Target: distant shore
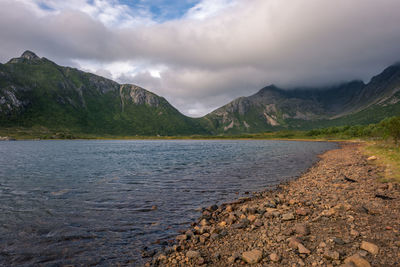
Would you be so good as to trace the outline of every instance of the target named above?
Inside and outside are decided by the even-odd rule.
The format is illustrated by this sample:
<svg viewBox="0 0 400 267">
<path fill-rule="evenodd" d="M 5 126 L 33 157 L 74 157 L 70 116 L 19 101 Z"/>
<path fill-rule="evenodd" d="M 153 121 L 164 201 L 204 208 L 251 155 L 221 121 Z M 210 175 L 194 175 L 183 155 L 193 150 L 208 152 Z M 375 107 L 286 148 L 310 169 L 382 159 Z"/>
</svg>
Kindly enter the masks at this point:
<svg viewBox="0 0 400 267">
<path fill-rule="evenodd" d="M 277 190 L 259 193 L 250 198 L 242 198 L 234 202 L 204 209 L 200 218 L 191 228 L 176 237 L 176 244 L 155 255 L 146 265 L 163 266 L 241 266 L 245 265 L 260 266 L 331 266 L 400 266 L 400 186 L 396 183 L 383 183 L 379 182 L 383 169 L 368 159 L 361 150 L 362 144 L 347 142 L 341 144 L 341 148 L 329 151 L 321 155 L 320 160 L 298 179 L 279 185 Z"/>
</svg>

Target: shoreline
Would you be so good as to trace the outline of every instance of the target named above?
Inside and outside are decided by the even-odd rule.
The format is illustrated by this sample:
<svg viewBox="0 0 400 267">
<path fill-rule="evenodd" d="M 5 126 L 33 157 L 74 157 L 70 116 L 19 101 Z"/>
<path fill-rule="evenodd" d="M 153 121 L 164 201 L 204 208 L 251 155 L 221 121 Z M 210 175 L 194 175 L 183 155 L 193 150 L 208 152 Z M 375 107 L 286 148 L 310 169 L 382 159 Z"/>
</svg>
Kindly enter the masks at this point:
<svg viewBox="0 0 400 267">
<path fill-rule="evenodd" d="M 241 266 L 245 265 L 264 266 L 327 266 L 396 266 L 400 264 L 400 243 L 399 239 L 400 221 L 400 185 L 391 183 L 384 184 L 377 181 L 383 168 L 369 163 L 366 157 L 359 149 L 363 146 L 358 142 L 338 142 L 340 147 L 318 155 L 319 160 L 295 179 L 278 184 L 274 189 L 257 193 L 250 197 L 246 197 L 218 206 L 214 205 L 203 210 L 201 217 L 191 228 L 176 237 L 176 244 L 155 255 L 146 265 L 151 266 Z"/>
</svg>

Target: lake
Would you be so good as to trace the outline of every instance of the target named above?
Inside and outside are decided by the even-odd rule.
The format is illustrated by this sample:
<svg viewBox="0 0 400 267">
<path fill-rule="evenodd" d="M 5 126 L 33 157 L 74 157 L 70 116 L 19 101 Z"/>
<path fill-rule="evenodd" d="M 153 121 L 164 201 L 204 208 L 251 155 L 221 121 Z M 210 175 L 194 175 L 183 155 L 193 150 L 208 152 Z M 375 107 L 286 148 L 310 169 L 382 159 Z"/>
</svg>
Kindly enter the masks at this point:
<svg viewBox="0 0 400 267">
<path fill-rule="evenodd" d="M 53 266 L 72 264 L 105 266 L 112 265 L 140 265 L 142 261 L 140 254 L 142 247 L 158 248 L 153 241 L 173 239 L 178 230 L 187 228 L 200 214 L 198 208 L 218 204 L 238 198 L 246 192 L 261 191 L 301 174 L 317 160 L 317 154 L 337 147 L 335 143 L 250 140 L 196 141 L 198 140 L 110 141 L 30 141 L 0 142 L 0 266 L 30 266 L 34 265 Z"/>
</svg>

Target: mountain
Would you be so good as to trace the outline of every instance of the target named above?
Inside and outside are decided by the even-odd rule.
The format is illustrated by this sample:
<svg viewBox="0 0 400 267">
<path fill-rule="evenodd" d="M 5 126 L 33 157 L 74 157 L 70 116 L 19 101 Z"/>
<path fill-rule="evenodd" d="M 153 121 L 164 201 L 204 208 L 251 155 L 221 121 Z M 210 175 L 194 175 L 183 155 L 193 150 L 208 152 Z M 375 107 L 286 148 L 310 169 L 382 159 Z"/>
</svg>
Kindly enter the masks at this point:
<svg viewBox="0 0 400 267">
<path fill-rule="evenodd" d="M 5 64 L 0 64 L 0 127 L 13 127 L 18 126 L 25 127 L 42 126 L 53 129 L 67 129 L 75 132 L 86 133 L 128 135 L 182 135 L 196 133 L 208 133 L 201 125 L 201 120 L 184 116 L 163 98 L 135 85 L 117 83 L 108 79 L 72 68 L 60 66 L 45 58 L 40 58 L 32 52 L 26 51 L 18 58 L 14 58 Z"/>
<path fill-rule="evenodd" d="M 18 58 L 14 58 L 5 64 L 0 64 L 0 129 L 18 127 L 27 128 L 44 127 L 53 131 L 64 131 L 102 135 L 171 135 L 252 133 L 288 129 L 308 129 L 342 125 L 375 123 L 389 116 L 400 115 L 400 64 L 388 67 L 380 74 L 374 77 L 366 84 L 360 81 L 354 81 L 324 88 L 309 88 L 303 87 L 287 90 L 272 85 L 264 88 L 252 96 L 238 98 L 202 118 L 196 119 L 184 116 L 163 98 L 140 87 L 129 84 L 120 84 L 108 79 L 72 68 L 60 66 L 45 58 L 41 58 L 28 50 Z"/>
<path fill-rule="evenodd" d="M 389 67 L 380 74 L 372 78 L 368 85 L 358 80 L 326 88 L 299 88 L 288 90 L 281 89 L 273 85 L 265 87 L 255 94 L 248 97 L 240 97 L 205 116 L 211 130 L 217 133 L 231 133 L 254 132 L 288 129 L 308 129 L 332 126 L 354 124 L 366 124 L 378 122 L 388 116 L 400 115 L 400 65 L 397 64 Z"/>
</svg>

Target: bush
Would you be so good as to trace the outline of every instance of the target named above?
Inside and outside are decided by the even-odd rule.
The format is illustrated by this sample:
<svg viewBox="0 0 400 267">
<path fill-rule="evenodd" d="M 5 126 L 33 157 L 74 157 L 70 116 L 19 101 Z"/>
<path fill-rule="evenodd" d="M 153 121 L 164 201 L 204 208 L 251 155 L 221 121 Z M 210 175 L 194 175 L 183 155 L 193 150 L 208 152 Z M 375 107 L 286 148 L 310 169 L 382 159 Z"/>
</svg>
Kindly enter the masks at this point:
<svg viewBox="0 0 400 267">
<path fill-rule="evenodd" d="M 388 136 L 392 137 L 395 143 L 395 145 L 397 145 L 400 138 L 400 116 L 398 117 L 393 117 L 385 120 L 381 122 L 381 124 L 383 127 L 385 132 Z"/>
</svg>

